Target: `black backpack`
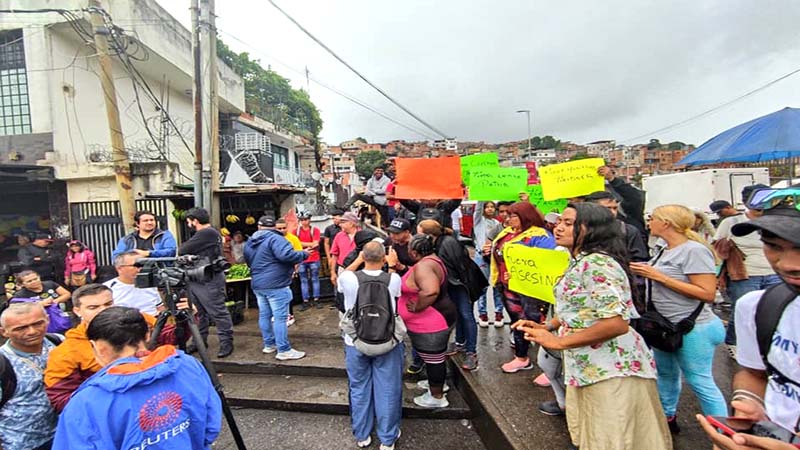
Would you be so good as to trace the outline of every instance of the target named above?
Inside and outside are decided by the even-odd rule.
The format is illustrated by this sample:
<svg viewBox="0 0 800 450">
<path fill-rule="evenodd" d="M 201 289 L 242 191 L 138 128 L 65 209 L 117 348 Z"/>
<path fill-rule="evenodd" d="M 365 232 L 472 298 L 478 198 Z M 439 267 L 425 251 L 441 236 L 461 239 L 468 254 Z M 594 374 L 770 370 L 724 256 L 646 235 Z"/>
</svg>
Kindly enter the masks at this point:
<svg viewBox="0 0 800 450">
<path fill-rule="evenodd" d="M 0 397 L 0 410 L 13 396 L 17 386 L 17 379 L 16 374 L 11 363 L 5 355 L 0 351 L 0 388 L 2 388 L 2 397 Z M 64 339 L 61 335 L 49 333 L 45 335 L 46 339 L 56 346 L 58 346 Z"/>
<path fill-rule="evenodd" d="M 361 270 L 355 273 L 359 283 L 356 300 L 353 310 L 353 323 L 356 333 L 357 339 L 367 344 L 374 345 L 387 343 L 395 339 L 395 316 L 391 296 L 389 292 L 390 274 L 383 272 L 377 277 L 364 274 Z"/>
<path fill-rule="evenodd" d="M 787 377 L 769 363 L 768 356 L 771 346 L 773 337 L 785 309 L 798 296 L 798 292 L 786 283 L 782 282 L 767 289 L 758 301 L 755 314 L 756 337 L 760 355 L 767 373 L 768 377 L 783 385 L 789 383 L 800 387 L 800 383 Z"/>
</svg>

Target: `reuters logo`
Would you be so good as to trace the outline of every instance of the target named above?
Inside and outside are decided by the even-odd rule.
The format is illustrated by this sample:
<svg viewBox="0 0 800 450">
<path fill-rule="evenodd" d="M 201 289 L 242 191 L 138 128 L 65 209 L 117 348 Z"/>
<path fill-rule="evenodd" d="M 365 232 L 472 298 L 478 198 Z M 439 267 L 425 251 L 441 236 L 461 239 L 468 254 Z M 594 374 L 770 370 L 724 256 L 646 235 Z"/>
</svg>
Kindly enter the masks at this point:
<svg viewBox="0 0 800 450">
<path fill-rule="evenodd" d="M 182 408 L 182 399 L 180 395 L 174 392 L 162 392 L 150 398 L 143 406 L 139 412 L 139 424 L 142 431 L 147 432 L 157 431 L 168 427 L 177 420 Z"/>
</svg>

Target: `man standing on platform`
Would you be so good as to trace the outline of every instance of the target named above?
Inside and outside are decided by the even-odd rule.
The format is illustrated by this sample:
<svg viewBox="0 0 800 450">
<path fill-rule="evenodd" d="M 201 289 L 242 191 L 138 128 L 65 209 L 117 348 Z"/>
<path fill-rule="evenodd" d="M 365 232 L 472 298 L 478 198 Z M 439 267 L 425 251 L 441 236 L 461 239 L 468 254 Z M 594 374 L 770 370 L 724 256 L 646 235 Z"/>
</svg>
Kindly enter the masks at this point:
<svg viewBox="0 0 800 450">
<path fill-rule="evenodd" d="M 351 197 L 345 205 L 347 211 L 357 201 L 361 201 L 375 207 L 379 212 L 381 216 L 381 222 L 383 226 L 387 226 L 389 221 L 389 214 L 387 204 L 387 188 L 391 180 L 384 175 L 384 168 L 380 166 L 374 169 L 372 177 L 367 182 L 365 194 L 356 194 Z"/>
</svg>

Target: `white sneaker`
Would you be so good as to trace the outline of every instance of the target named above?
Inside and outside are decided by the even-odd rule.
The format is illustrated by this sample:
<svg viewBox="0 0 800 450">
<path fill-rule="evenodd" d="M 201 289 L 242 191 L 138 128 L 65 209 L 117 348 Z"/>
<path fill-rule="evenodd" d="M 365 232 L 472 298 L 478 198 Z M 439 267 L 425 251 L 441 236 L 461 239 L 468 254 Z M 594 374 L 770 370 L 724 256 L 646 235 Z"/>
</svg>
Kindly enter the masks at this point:
<svg viewBox="0 0 800 450">
<path fill-rule="evenodd" d="M 287 322 L 286 323 L 287 327 L 289 327 L 293 325 L 296 321 L 294 316 L 293 315 L 289 315 L 287 318 Z"/>
<path fill-rule="evenodd" d="M 379 450 L 394 450 L 396 442 L 400 438 L 402 434 L 401 430 L 398 430 L 398 434 L 395 440 L 391 445 L 381 444 L 379 448 Z"/>
<path fill-rule="evenodd" d="M 278 347 L 265 345 L 263 349 L 262 348 L 262 353 L 267 354 L 275 353 L 277 350 L 277 348 Z"/>
<path fill-rule="evenodd" d="M 372 442 L 371 436 L 368 436 L 365 440 L 361 441 L 359 441 L 356 443 L 357 447 L 361 448 L 365 448 L 370 446 Z"/>
<path fill-rule="evenodd" d="M 422 395 L 414 398 L 414 403 L 419 406 L 427 408 L 443 408 L 449 406 L 449 402 L 444 394 L 440 400 L 432 396 L 428 390 Z"/>
<path fill-rule="evenodd" d="M 278 352 L 275 357 L 278 360 L 284 361 L 289 360 L 297 360 L 302 358 L 307 355 L 305 352 L 299 351 L 292 348 L 285 352 Z"/>
<path fill-rule="evenodd" d="M 425 380 L 422 380 L 417 383 L 417 388 L 422 389 L 429 391 L 430 389 L 429 382 L 426 378 Z M 443 388 L 443 392 L 447 393 L 450 389 L 450 387 L 445 383 Z"/>
</svg>

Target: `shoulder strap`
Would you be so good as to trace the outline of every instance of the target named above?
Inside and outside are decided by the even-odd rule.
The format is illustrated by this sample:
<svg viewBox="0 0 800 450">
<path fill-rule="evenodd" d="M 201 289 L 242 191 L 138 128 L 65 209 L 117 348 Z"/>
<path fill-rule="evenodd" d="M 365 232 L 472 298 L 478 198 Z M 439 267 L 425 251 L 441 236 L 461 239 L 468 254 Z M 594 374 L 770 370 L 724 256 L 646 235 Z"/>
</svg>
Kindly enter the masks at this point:
<svg viewBox="0 0 800 450">
<path fill-rule="evenodd" d="M 766 368 L 770 367 L 767 358 L 770 349 L 773 336 L 777 328 L 783 313 L 786 308 L 798 295 L 787 283 L 783 282 L 767 289 L 759 300 L 756 309 L 755 316 L 756 336 L 760 354 Z"/>
<path fill-rule="evenodd" d="M 444 285 L 447 283 L 448 272 L 446 267 L 443 262 L 440 258 L 432 258 L 426 257 L 422 259 L 427 259 L 432 260 L 438 264 L 441 269 L 443 273 L 443 279 L 441 284 Z"/>
<path fill-rule="evenodd" d="M 652 285 L 653 281 L 647 277 L 646 280 L 647 291 L 646 293 L 645 306 L 646 310 L 651 310 L 658 312 L 652 300 Z M 656 262 L 660 259 L 666 247 L 662 247 L 658 252 L 650 264 L 654 266 Z M 702 301 L 701 304 L 702 307 Z"/>
<path fill-rule="evenodd" d="M 0 388 L 2 388 L 2 395 L 0 398 L 0 409 L 11 399 L 15 392 L 17 383 L 16 376 L 14 369 L 7 357 L 0 350 Z"/>
<path fill-rule="evenodd" d="M 61 335 L 56 333 L 47 333 L 45 336 L 46 339 L 54 345 L 57 346 L 61 344 L 64 340 L 64 336 Z"/>
</svg>

